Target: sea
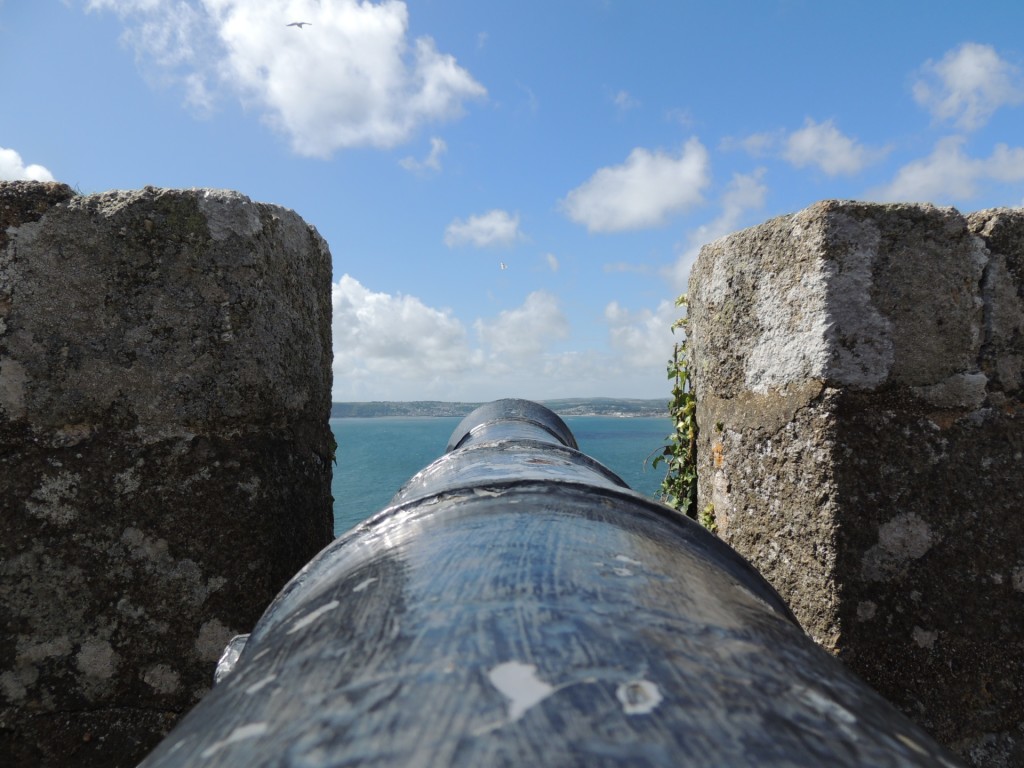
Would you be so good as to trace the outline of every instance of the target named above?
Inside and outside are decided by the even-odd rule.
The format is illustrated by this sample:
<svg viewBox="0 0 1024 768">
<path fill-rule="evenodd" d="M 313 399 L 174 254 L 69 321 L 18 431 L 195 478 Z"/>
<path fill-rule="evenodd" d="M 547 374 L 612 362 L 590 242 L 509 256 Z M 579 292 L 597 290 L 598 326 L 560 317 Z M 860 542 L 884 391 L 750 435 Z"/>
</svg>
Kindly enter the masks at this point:
<svg viewBox="0 0 1024 768">
<path fill-rule="evenodd" d="M 461 417 L 378 417 L 331 419 L 330 424 L 338 444 L 332 486 L 334 501 L 334 534 L 339 535 L 386 507 L 393 496 L 406 481 L 441 455 Z M 597 460 L 620 477 L 635 491 L 655 498 L 665 473 L 664 465 L 652 469 L 652 461 L 666 443 L 672 424 L 669 418 L 645 417 L 569 416 L 563 419 L 574 435 L 582 452 Z"/>
</svg>

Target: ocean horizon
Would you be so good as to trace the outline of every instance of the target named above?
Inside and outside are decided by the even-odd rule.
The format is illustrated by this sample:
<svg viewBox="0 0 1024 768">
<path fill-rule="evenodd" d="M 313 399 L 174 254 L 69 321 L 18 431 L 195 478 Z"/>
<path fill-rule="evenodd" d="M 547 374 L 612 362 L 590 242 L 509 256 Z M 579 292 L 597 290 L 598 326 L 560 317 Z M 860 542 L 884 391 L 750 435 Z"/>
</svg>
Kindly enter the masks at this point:
<svg viewBox="0 0 1024 768">
<path fill-rule="evenodd" d="M 396 416 L 331 418 L 330 425 L 338 444 L 332 484 L 334 499 L 334 534 L 340 535 L 387 506 L 392 497 L 406 481 L 443 454 L 449 438 L 462 416 Z M 665 472 L 663 466 L 653 470 L 650 464 L 665 444 L 672 427 L 671 419 L 664 417 L 564 416 L 563 420 L 574 434 L 581 450 L 614 472 L 635 491 L 655 499 Z"/>
</svg>

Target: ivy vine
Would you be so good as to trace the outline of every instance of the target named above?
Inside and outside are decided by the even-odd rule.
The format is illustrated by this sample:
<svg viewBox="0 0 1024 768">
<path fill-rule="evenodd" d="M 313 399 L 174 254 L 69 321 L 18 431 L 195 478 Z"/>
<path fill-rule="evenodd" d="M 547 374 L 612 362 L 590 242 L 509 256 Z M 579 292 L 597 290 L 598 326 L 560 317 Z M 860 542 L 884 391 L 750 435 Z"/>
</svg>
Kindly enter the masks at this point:
<svg viewBox="0 0 1024 768">
<path fill-rule="evenodd" d="M 673 333 L 680 328 L 684 331 L 683 338 L 674 344 L 672 357 L 667 367 L 668 379 L 672 381 L 671 399 L 668 405 L 668 412 L 673 424 L 674 432 L 666 437 L 667 443 L 660 454 L 653 459 L 652 466 L 656 467 L 663 463 L 666 467 L 666 475 L 660 487 L 660 496 L 663 501 L 711 530 L 715 529 L 713 509 L 705 509 L 699 515 L 697 508 L 697 437 L 699 432 L 696 416 L 696 399 L 693 393 L 686 335 L 688 319 L 685 313 L 688 298 L 685 294 L 678 297 L 675 303 L 677 307 L 684 307 L 684 314 L 670 326 Z"/>
</svg>

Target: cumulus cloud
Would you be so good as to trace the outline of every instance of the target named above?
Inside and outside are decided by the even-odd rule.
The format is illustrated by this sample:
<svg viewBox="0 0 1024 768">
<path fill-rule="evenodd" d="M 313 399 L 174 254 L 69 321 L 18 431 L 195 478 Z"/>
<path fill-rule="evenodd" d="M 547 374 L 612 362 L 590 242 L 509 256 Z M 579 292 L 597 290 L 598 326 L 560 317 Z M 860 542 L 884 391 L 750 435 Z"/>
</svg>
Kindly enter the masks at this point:
<svg viewBox="0 0 1024 768">
<path fill-rule="evenodd" d="M 346 273 L 332 287 L 334 365 L 335 381 L 349 388 L 357 387 L 360 381 L 386 379 L 400 383 L 404 381 L 430 383 L 461 374 L 473 364 L 474 358 L 465 326 L 449 311 L 431 308 L 415 297 L 372 292 Z"/>
<path fill-rule="evenodd" d="M 702 190 L 709 184 L 709 153 L 696 138 L 691 138 L 677 154 L 635 148 L 623 164 L 599 169 L 590 179 L 571 191 L 560 203 L 561 209 L 572 221 L 585 225 L 590 232 L 611 232 L 646 228 L 661 225 L 671 216 L 703 202 Z"/>
<path fill-rule="evenodd" d="M 419 126 L 460 117 L 466 100 L 485 96 L 486 90 L 450 55 L 438 51 L 431 37 L 408 38 L 408 6 L 399 0 L 377 3 L 353 0 L 291 0 L 285 16 L 280 5 L 256 0 L 87 0 L 87 9 L 114 11 L 126 21 L 125 39 L 142 59 L 184 86 L 188 102 L 200 109 L 210 108 L 220 93 L 227 93 L 260 110 L 268 123 L 286 135 L 297 154 L 326 157 L 339 149 L 357 146 L 392 147 L 407 140 Z M 285 26 L 284 18 L 311 22 L 302 29 Z"/>
<path fill-rule="evenodd" d="M 999 143 L 988 158 L 971 158 L 963 152 L 964 138 L 955 136 L 941 139 L 928 157 L 912 162 L 900 168 L 892 182 L 869 193 L 869 198 L 884 201 L 918 201 L 949 202 L 966 201 L 978 195 L 980 185 L 987 182 L 1014 183 L 1024 181 L 1024 148 L 1013 148 Z"/>
<path fill-rule="evenodd" d="M 12 149 L 0 147 L 0 180 L 26 180 L 50 182 L 55 180 L 52 174 L 46 167 L 36 164 L 25 164 L 20 154 Z"/>
<path fill-rule="evenodd" d="M 516 367 L 531 361 L 546 350 L 552 341 L 564 339 L 569 336 L 569 323 L 559 306 L 556 297 L 544 291 L 535 291 L 528 295 L 523 305 L 515 309 L 503 311 L 493 320 L 478 320 L 475 325 L 481 339 L 488 349 L 492 359 Z"/>
<path fill-rule="evenodd" d="M 928 60 L 922 67 L 912 90 L 916 101 L 931 112 L 934 118 L 941 121 L 952 121 L 960 130 L 971 131 L 981 128 L 1000 107 L 1024 104 L 1024 87 L 1019 68 L 999 56 L 992 46 L 970 42 L 948 52 L 938 61 Z"/>
<path fill-rule="evenodd" d="M 399 161 L 400 165 L 407 170 L 415 172 L 430 171 L 441 171 L 441 157 L 447 150 L 447 144 L 442 138 L 434 137 L 430 139 L 431 148 L 427 156 L 422 160 L 417 160 L 412 157 L 406 157 Z"/>
<path fill-rule="evenodd" d="M 334 366 L 333 399 L 341 401 L 382 399 L 415 400 L 419 399 L 470 400 L 514 396 L 538 398 L 636 393 L 637 381 L 651 380 L 650 371 L 627 370 L 630 380 L 616 381 L 612 373 L 626 369 L 611 356 L 602 351 L 564 352 L 553 348 L 571 334 L 569 325 L 556 297 L 541 290 L 530 294 L 520 306 L 472 322 L 473 335 L 451 311 L 432 308 L 415 297 L 373 292 L 346 274 L 332 286 Z M 662 365 L 654 378 L 660 386 Z"/>
<path fill-rule="evenodd" d="M 519 229 L 519 216 L 500 209 L 496 209 L 480 215 L 470 216 L 467 220 L 455 219 L 445 230 L 444 243 L 450 247 L 465 245 L 480 247 L 500 245 L 510 245 L 523 237 Z"/>
<path fill-rule="evenodd" d="M 664 370 L 671 355 L 676 338 L 670 328 L 682 312 L 672 301 L 662 300 L 655 311 L 644 309 L 633 313 L 614 301 L 606 306 L 604 315 L 608 328 L 611 347 L 619 353 L 623 364 L 636 368 Z"/>
<path fill-rule="evenodd" d="M 479 391 L 489 391 L 498 396 L 519 396 L 537 399 L 576 396 L 637 396 L 637 393 L 664 392 L 663 364 L 654 369 L 623 364 L 620 351 L 594 348 L 572 351 L 558 349 L 559 343 L 571 337 L 572 330 L 556 296 L 544 291 L 536 291 L 528 295 L 521 306 L 501 312 L 493 318 L 476 320 L 475 325 L 484 355 L 484 363 L 477 372 L 476 386 Z"/>
<path fill-rule="evenodd" d="M 761 209 L 764 205 L 768 190 L 763 181 L 764 169 L 760 168 L 749 174 L 735 174 L 722 196 L 720 203 L 720 214 L 711 221 L 698 227 L 689 233 L 687 240 L 688 244 L 670 271 L 669 276 L 674 289 L 680 292 L 685 292 L 690 271 L 703 245 L 729 234 L 741 227 L 748 212 Z"/>
<path fill-rule="evenodd" d="M 801 168 L 811 165 L 817 167 L 829 176 L 856 174 L 868 165 L 884 155 L 884 150 L 872 150 L 841 133 L 830 119 L 820 124 L 807 117 L 804 127 L 789 135 L 785 142 L 783 157 L 794 166 Z"/>
</svg>

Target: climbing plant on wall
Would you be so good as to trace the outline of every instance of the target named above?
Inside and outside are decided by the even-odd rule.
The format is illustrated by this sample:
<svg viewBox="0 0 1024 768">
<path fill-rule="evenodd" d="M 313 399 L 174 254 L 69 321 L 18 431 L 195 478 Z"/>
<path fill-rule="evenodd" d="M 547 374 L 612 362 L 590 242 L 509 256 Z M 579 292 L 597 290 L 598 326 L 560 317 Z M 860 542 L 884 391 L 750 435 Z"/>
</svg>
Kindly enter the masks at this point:
<svg viewBox="0 0 1024 768">
<path fill-rule="evenodd" d="M 676 299 L 676 307 L 684 307 L 684 314 L 670 326 L 672 331 L 683 330 L 683 337 L 674 344 L 673 353 L 668 365 L 668 379 L 672 382 L 671 399 L 668 405 L 669 416 L 672 420 L 674 432 L 667 437 L 667 442 L 660 455 L 656 456 L 652 463 L 655 468 L 663 463 L 666 467 L 666 474 L 660 489 L 660 495 L 663 501 L 711 529 L 713 517 L 708 513 L 697 515 L 697 443 L 698 427 L 696 417 L 696 401 L 692 389 L 686 338 L 687 318 L 685 312 L 687 298 L 685 294 Z"/>
</svg>

